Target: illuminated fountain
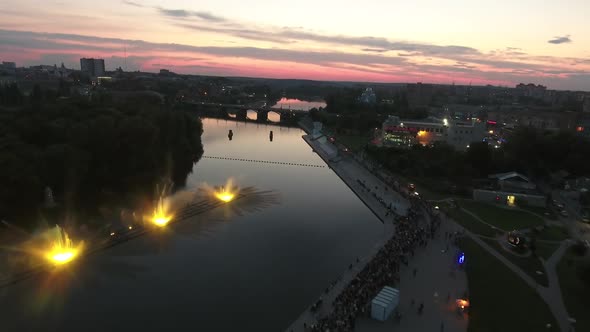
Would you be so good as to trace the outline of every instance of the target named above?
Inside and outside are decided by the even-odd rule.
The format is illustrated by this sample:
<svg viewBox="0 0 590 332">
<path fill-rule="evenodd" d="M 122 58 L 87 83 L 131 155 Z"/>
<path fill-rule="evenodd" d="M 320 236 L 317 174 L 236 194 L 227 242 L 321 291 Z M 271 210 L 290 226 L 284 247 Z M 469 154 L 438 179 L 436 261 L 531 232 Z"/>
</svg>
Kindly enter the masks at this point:
<svg viewBox="0 0 590 332">
<path fill-rule="evenodd" d="M 46 254 L 46 258 L 50 261 L 56 265 L 61 265 L 66 264 L 70 262 L 76 258 L 81 252 L 83 242 L 80 242 L 77 247 L 73 243 L 66 232 L 60 227 L 56 225 L 55 228 L 51 229 L 48 234 L 52 243 Z"/>
<path fill-rule="evenodd" d="M 235 194 L 228 190 L 223 187 L 222 187 L 215 192 L 215 197 L 220 200 L 227 203 L 233 200 L 235 196 Z"/>
<path fill-rule="evenodd" d="M 222 201 L 227 203 L 233 200 L 239 192 L 239 188 L 233 185 L 233 181 L 230 177 L 230 179 L 228 179 L 225 185 L 214 189 L 213 191 L 213 195 L 218 199 Z"/>
<path fill-rule="evenodd" d="M 146 219 L 155 225 L 159 227 L 163 227 L 167 225 L 172 219 L 173 215 L 170 211 L 170 201 L 167 196 L 168 193 L 172 185 L 164 185 L 161 191 L 157 190 L 158 194 L 158 198 L 155 204 L 153 212 L 151 216 L 146 217 Z"/>
<path fill-rule="evenodd" d="M 155 205 L 152 216 L 148 218 L 152 223 L 159 227 L 163 227 L 167 225 L 171 221 L 173 217 L 172 213 L 170 212 L 169 203 L 168 199 L 164 196 L 165 192 L 165 189 L 160 195 Z"/>
</svg>

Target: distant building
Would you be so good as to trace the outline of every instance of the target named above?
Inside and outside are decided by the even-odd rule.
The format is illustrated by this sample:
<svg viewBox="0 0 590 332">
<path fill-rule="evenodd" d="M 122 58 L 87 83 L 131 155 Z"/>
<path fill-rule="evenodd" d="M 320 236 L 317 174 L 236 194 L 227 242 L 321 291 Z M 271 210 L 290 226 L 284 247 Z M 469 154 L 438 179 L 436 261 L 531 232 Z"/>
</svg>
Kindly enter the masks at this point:
<svg viewBox="0 0 590 332">
<path fill-rule="evenodd" d="M 521 83 L 516 86 L 517 94 L 521 96 L 528 97 L 536 99 L 543 99 L 547 90 L 546 86 L 540 85 L 536 85 L 531 83 L 527 84 L 525 84 Z"/>
<path fill-rule="evenodd" d="M 94 77 L 104 76 L 105 72 L 105 64 L 104 59 L 84 58 L 80 58 L 81 71 L 86 73 L 91 76 Z"/>
<path fill-rule="evenodd" d="M 403 148 L 408 148 L 416 144 L 429 145 L 439 142 L 445 142 L 458 150 L 465 150 L 472 142 L 481 142 L 485 134 L 485 123 L 476 120 L 464 121 L 459 121 L 444 119 L 430 118 L 422 120 L 402 120 L 396 116 L 389 116 L 382 126 L 382 134 L 381 141 L 384 146 L 389 146 Z"/>
<path fill-rule="evenodd" d="M 12 70 L 16 69 L 16 63 L 14 62 L 7 62 L 3 61 L 2 63 L 2 67 L 5 69 L 12 69 Z"/>
<path fill-rule="evenodd" d="M 359 98 L 359 102 L 361 103 L 368 104 L 372 104 L 376 103 L 377 100 L 376 95 L 372 88 L 371 89 L 370 87 L 365 89 Z"/>
<path fill-rule="evenodd" d="M 527 206 L 546 207 L 547 197 L 536 190 L 536 185 L 525 176 L 516 172 L 509 172 L 507 173 L 493 174 L 488 177 L 493 183 L 489 188 L 481 189 L 474 189 L 473 194 L 474 200 L 511 206 Z"/>
<path fill-rule="evenodd" d="M 550 109 L 538 108 L 533 108 L 510 106 L 503 106 L 496 110 L 488 112 L 488 120 L 503 124 L 509 125 L 514 127 L 518 126 L 531 127 L 538 129 L 555 131 L 560 130 L 573 131 L 577 126 L 578 119 L 582 113 L 578 112 L 557 112 Z"/>
<path fill-rule="evenodd" d="M 13 62 L 2 62 L 0 65 L 0 74 L 4 75 L 5 74 L 10 75 L 14 75 L 16 71 L 16 64 Z"/>
</svg>

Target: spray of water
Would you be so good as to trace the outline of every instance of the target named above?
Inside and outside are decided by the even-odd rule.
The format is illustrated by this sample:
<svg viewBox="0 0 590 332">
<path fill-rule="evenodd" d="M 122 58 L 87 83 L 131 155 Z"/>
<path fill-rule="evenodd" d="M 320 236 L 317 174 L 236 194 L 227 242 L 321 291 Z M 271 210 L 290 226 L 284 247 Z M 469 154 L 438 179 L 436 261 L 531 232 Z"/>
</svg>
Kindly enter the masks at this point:
<svg viewBox="0 0 590 332">
<path fill-rule="evenodd" d="M 206 184 L 201 188 L 205 193 L 208 196 L 226 203 L 233 201 L 240 193 L 240 188 L 234 184 L 233 178 L 229 178 L 224 185 L 220 186 L 213 187 Z"/>
<path fill-rule="evenodd" d="M 171 210 L 170 200 L 168 196 L 171 190 L 172 184 L 165 184 L 162 186 L 157 186 L 156 191 L 156 198 L 152 215 L 145 218 L 153 224 L 159 227 L 163 227 L 167 225 L 173 218 L 173 214 Z"/>
<path fill-rule="evenodd" d="M 67 233 L 60 226 L 56 225 L 55 227 L 47 231 L 46 236 L 48 237 L 50 244 L 45 254 L 45 258 L 56 265 L 62 265 L 70 262 L 76 258 L 81 252 L 83 245 L 82 241 L 76 246 Z"/>
</svg>

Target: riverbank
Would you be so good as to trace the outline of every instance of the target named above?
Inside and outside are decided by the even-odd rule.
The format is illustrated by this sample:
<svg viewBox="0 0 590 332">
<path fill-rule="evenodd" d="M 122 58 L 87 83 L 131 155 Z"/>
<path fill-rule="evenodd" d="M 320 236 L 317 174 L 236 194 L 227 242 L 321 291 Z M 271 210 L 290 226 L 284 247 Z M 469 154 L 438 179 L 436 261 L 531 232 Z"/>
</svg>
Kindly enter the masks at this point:
<svg viewBox="0 0 590 332">
<path fill-rule="evenodd" d="M 467 319 L 457 319 L 453 305 L 446 300 L 439 302 L 438 296 L 444 293 L 455 298 L 467 288 L 465 275 L 454 273 L 453 265 L 455 252 L 449 248 L 448 240 L 437 235 L 433 244 L 417 251 L 417 260 L 412 259 L 408 266 L 401 266 L 399 271 L 401 284 L 400 312 L 409 316 L 403 320 L 402 326 L 392 318 L 383 324 L 379 324 L 366 317 L 359 317 L 355 330 L 366 331 L 383 331 L 398 327 L 414 329 L 418 327 L 439 327 L 442 321 L 449 331 L 466 331 Z M 388 187 L 383 181 L 374 175 L 350 155 L 338 155 L 338 149 L 324 137 L 312 138 L 309 134 L 302 137 L 310 146 L 357 196 L 384 224 L 384 235 L 367 256 L 351 265 L 348 270 L 319 297 L 321 305 L 311 304 L 285 331 L 304 331 L 332 312 L 334 300 L 365 267 L 374 258 L 376 253 L 394 236 L 396 214 L 407 215 L 411 205 L 408 201 L 392 188 Z M 430 307 L 425 317 L 415 314 L 411 316 L 411 311 L 415 310 L 414 301 L 422 301 Z M 425 288 L 424 285 L 433 273 L 443 275 L 438 281 Z M 415 270 L 422 271 L 419 278 L 415 278 Z M 433 305 L 427 300 L 432 297 L 436 293 Z M 452 272 L 447 275 L 443 272 L 450 267 Z M 308 133 L 311 128 L 300 123 Z M 445 226 L 445 234 L 453 231 Z M 428 227 L 428 217 L 426 217 L 424 226 Z M 315 312 L 310 309 L 317 305 Z M 444 259 L 440 259 L 441 251 Z M 432 310 L 431 304 L 437 309 Z"/>
<path fill-rule="evenodd" d="M 368 254 L 356 262 L 352 262 L 349 268 L 331 285 L 319 296 L 323 303 L 315 313 L 310 312 L 311 304 L 285 331 L 305 331 L 304 326 L 310 326 L 317 322 L 317 317 L 324 317 L 332 311 L 332 302 L 368 263 L 372 260 L 375 255 L 391 237 L 394 233 L 394 223 L 395 213 L 390 213 L 389 203 L 402 215 L 406 214 L 410 203 L 392 190 L 388 190 L 386 204 L 380 202 L 367 188 L 373 188 L 378 187 L 379 180 L 351 158 L 340 158 L 332 161 L 325 149 L 335 149 L 335 147 L 322 147 L 323 141 L 319 140 L 314 140 L 308 135 L 304 135 L 303 139 L 359 198 L 384 224 L 384 233 L 380 240 L 376 243 Z M 303 125 L 305 131 L 311 130 Z"/>
<path fill-rule="evenodd" d="M 329 153 L 333 151 L 338 151 L 338 149 L 324 137 L 314 139 L 309 135 L 304 135 L 303 139 L 324 161 L 334 172 L 382 222 L 393 221 L 395 214 L 405 216 L 410 206 L 409 202 L 393 188 L 386 185 L 381 180 L 360 164 L 353 158 L 347 154 L 342 155 L 337 152 L 335 157 Z M 394 213 L 390 212 L 389 206 Z"/>
</svg>

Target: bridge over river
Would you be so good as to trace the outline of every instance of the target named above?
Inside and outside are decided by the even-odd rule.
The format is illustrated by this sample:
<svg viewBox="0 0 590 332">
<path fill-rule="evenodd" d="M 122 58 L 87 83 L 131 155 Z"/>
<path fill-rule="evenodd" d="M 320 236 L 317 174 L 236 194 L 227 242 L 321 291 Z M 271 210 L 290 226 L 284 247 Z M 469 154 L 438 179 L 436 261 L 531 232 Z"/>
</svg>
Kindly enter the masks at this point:
<svg viewBox="0 0 590 332">
<path fill-rule="evenodd" d="M 252 120 L 258 122 L 277 122 L 283 124 L 296 124 L 299 119 L 306 115 L 309 112 L 305 110 L 297 110 L 265 106 L 267 105 L 260 103 L 246 105 L 234 104 L 228 104 L 201 102 L 181 102 L 181 107 L 190 111 L 195 111 L 204 115 L 211 117 L 223 118 L 227 119 L 234 118 L 237 120 Z M 270 121 L 268 117 L 269 112 L 273 112 L 279 116 L 278 121 Z M 257 116 L 255 120 L 248 118 L 248 111 L 252 111 L 256 113 Z"/>
</svg>

